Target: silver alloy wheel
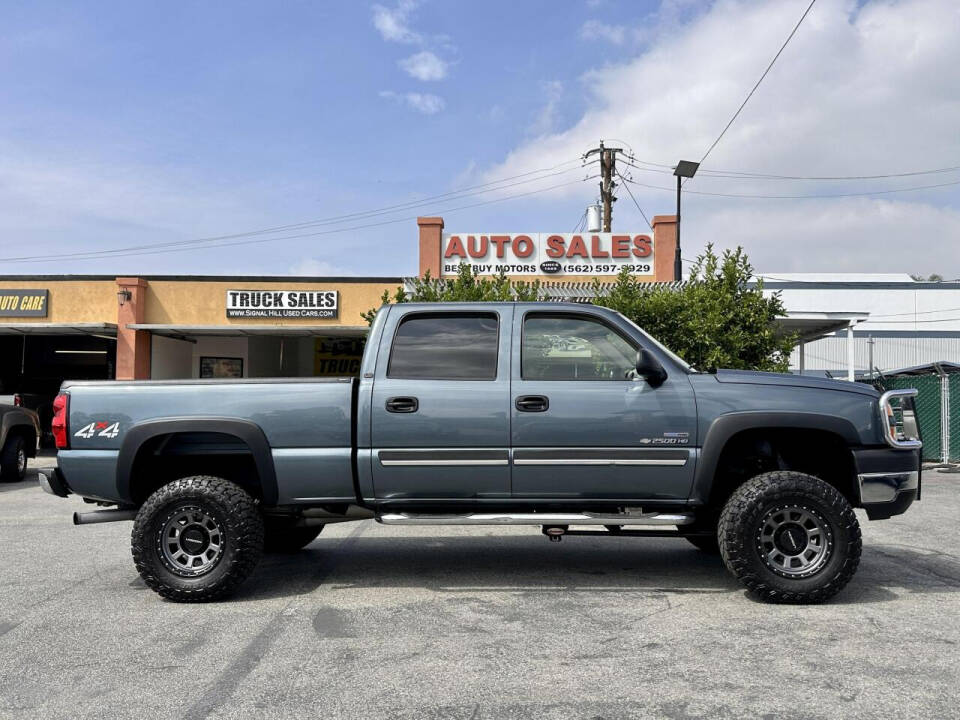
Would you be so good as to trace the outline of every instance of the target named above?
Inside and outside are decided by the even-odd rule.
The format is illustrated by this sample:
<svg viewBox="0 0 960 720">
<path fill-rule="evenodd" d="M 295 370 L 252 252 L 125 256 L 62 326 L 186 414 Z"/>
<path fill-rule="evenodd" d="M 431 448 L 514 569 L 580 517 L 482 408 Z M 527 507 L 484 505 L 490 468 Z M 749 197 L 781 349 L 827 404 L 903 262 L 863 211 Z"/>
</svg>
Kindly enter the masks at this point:
<svg viewBox="0 0 960 720">
<path fill-rule="evenodd" d="M 18 450 L 17 457 L 17 470 L 19 476 L 23 476 L 26 470 L 27 462 L 27 458 L 26 453 L 22 445 Z"/>
<path fill-rule="evenodd" d="M 759 524 L 756 541 L 759 555 L 769 569 L 782 576 L 797 579 L 811 576 L 821 570 L 830 558 L 833 548 L 832 532 L 828 523 L 816 510 L 805 506 L 785 505 L 770 510 Z"/>
<path fill-rule="evenodd" d="M 225 542 L 224 534 L 216 520 L 199 506 L 180 506 L 166 519 L 158 536 L 158 549 L 164 562 L 173 572 L 186 577 L 194 577 L 202 575 L 212 570 L 221 558 Z"/>
</svg>

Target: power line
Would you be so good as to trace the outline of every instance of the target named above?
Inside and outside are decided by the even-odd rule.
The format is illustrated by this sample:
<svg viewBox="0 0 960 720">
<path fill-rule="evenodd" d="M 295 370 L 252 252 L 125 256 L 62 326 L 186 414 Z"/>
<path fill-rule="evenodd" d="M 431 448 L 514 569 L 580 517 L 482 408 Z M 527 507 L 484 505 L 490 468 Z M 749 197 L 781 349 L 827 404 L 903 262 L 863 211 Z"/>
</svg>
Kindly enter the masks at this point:
<svg viewBox="0 0 960 720">
<path fill-rule="evenodd" d="M 856 197 L 889 194 L 939 188 L 951 186 L 960 185 L 960 180 L 948 182 L 911 187 L 848 193 L 788 195 L 752 194 L 709 192 L 684 189 L 685 193 L 710 196 L 733 198 L 760 199 L 822 199 Z M 675 188 L 647 184 L 632 180 L 627 180 L 628 183 L 642 187 L 670 192 L 675 192 Z"/>
<path fill-rule="evenodd" d="M 717 137 L 700 159 L 699 163 L 701 166 L 712 151 L 724 136 L 727 131 L 732 125 L 774 65 L 782 53 L 794 36 L 802 23 L 817 0 L 812 0 L 782 45 L 737 110 Z"/>
<path fill-rule="evenodd" d="M 348 227 L 338 228 L 308 233 L 276 237 L 258 237 L 253 239 L 232 241 L 211 245 L 150 249 L 136 249 L 132 252 L 113 254 L 109 257 L 128 257 L 230 247 L 320 236 L 363 229 L 416 220 L 417 216 L 415 215 Z M 455 212 L 528 196 L 595 179 L 600 175 L 593 175 L 583 178 L 508 196 L 457 207 L 444 209 L 445 213 Z M 59 255 L 44 256 L 27 260 L 11 260 L 7 262 L 34 262 L 38 260 L 51 260 L 67 257 L 76 260 L 101 259 L 99 254 L 91 252 L 87 254 Z"/>
<path fill-rule="evenodd" d="M 783 175 L 746 171 L 724 170 L 700 170 L 697 175 L 716 178 L 752 180 L 826 181 L 846 181 L 857 180 L 890 179 L 936 174 L 942 174 L 960 171 L 960 166 L 894 173 L 867 175 L 843 175 L 823 176 Z M 622 162 L 633 168 L 641 171 L 672 175 L 672 171 L 665 165 L 657 163 L 651 163 L 630 158 Z M 641 163 L 653 167 L 641 167 L 632 163 Z"/>
<path fill-rule="evenodd" d="M 653 227 L 631 190 L 627 181 L 618 169 L 617 174 L 624 182 L 624 187 L 627 191 L 641 215 L 651 230 L 653 230 Z"/>
<path fill-rule="evenodd" d="M 580 228 L 582 224 L 584 224 L 586 218 L 587 210 L 585 209 L 578 220 L 572 232 L 575 233 L 580 232 Z"/>
<path fill-rule="evenodd" d="M 130 246 L 94 251 L 60 254 L 59 258 L 67 259 L 85 257 L 107 257 L 122 256 L 131 252 L 205 244 L 286 231 L 341 223 L 345 221 L 358 220 L 389 214 L 393 212 L 432 205 L 436 202 L 445 203 L 501 190 L 562 175 L 589 166 L 599 161 L 595 160 L 581 165 L 510 183 L 502 184 L 507 180 L 531 174 L 526 173 L 508 178 L 501 179 L 496 187 L 488 187 L 494 183 L 472 186 L 476 188 L 487 187 L 473 192 L 453 191 L 421 200 L 389 206 L 379 209 L 349 214 L 311 221 L 240 233 L 179 241 Z M 0 262 L 26 262 L 46 259 L 50 256 L 20 256 L 0 258 Z M 568 161 L 549 168 L 533 171 L 541 173 L 570 163 Z M 581 162 L 578 158 L 575 162 Z M 211 247 L 216 245 L 205 245 Z"/>
</svg>

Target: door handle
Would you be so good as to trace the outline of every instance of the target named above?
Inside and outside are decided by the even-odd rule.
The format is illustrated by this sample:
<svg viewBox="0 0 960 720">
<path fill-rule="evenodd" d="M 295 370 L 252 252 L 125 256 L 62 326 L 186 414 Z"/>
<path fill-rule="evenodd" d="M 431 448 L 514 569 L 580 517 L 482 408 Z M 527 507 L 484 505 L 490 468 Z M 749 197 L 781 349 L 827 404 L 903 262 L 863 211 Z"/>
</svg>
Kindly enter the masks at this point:
<svg viewBox="0 0 960 720">
<path fill-rule="evenodd" d="M 545 412 L 549 407 L 549 401 L 546 396 L 534 395 L 518 396 L 515 402 L 516 409 L 521 412 Z"/>
<path fill-rule="evenodd" d="M 418 411 L 418 398 L 409 396 L 403 396 L 401 397 L 392 397 L 387 399 L 385 405 L 387 411 L 393 413 L 413 413 Z"/>
</svg>

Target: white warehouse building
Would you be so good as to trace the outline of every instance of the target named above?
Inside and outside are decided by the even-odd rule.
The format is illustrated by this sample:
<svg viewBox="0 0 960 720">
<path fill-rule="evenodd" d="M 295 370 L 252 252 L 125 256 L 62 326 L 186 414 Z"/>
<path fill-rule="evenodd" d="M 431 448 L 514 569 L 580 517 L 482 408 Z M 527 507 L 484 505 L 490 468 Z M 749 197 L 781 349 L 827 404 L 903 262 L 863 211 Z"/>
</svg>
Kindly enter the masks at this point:
<svg viewBox="0 0 960 720">
<path fill-rule="evenodd" d="M 871 372 L 871 367 L 882 372 L 939 362 L 960 362 L 960 282 L 937 282 L 915 281 L 907 274 L 831 274 L 759 273 L 765 293 L 780 292 L 789 319 L 818 318 L 833 322 L 834 331 L 824 337 L 803 342 L 792 352 L 790 364 L 791 371 L 848 378 L 851 368 L 858 377 Z M 815 338 L 819 333 L 813 332 L 808 337 Z"/>
</svg>

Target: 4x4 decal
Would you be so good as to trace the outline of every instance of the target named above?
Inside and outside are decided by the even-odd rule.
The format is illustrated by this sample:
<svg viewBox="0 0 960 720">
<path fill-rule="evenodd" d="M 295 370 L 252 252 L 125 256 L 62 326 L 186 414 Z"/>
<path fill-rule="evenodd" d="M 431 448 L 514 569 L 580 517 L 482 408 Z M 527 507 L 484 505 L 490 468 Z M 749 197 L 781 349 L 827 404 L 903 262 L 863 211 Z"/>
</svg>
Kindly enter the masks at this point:
<svg viewBox="0 0 960 720">
<path fill-rule="evenodd" d="M 77 431 L 73 436 L 88 439 L 97 436 L 111 439 L 116 438 L 119 434 L 119 422 L 110 423 L 107 421 L 92 422 Z"/>
</svg>

